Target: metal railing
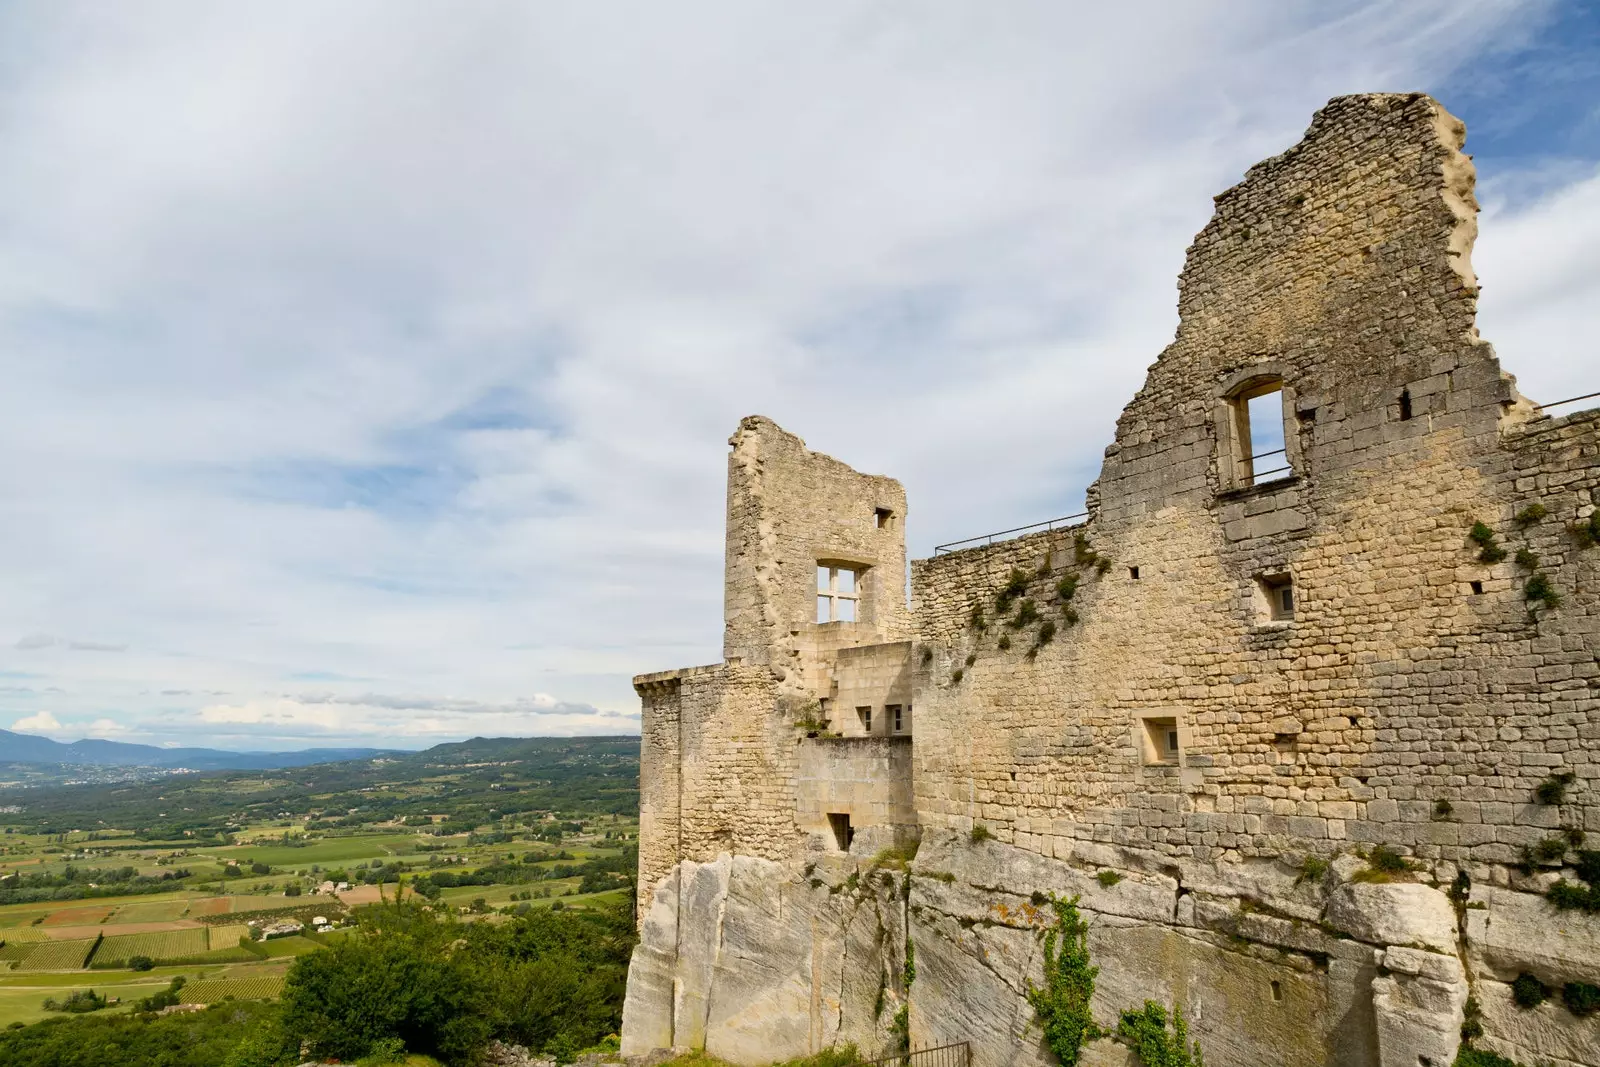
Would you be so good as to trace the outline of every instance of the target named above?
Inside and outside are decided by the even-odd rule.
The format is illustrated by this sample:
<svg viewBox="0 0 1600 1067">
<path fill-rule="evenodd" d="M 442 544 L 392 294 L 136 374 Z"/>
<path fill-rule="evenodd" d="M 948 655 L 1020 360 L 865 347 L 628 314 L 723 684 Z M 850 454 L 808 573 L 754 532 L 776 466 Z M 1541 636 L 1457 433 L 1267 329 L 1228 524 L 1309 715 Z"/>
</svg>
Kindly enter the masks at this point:
<svg viewBox="0 0 1600 1067">
<path fill-rule="evenodd" d="M 1600 392 L 1592 392 L 1592 393 L 1545 404 L 1536 406 L 1535 410 L 1543 411 L 1550 408 L 1557 407 L 1584 400 L 1600 398 Z"/>
<path fill-rule="evenodd" d="M 1286 455 L 1286 448 L 1279 448 L 1249 456 L 1252 473 L 1252 484 L 1258 484 L 1269 475 L 1292 471 L 1292 467 L 1286 462 L 1281 466 L 1264 471 L 1255 472 L 1254 463 L 1257 459 L 1275 455 Z"/>
<path fill-rule="evenodd" d="M 861 1067 L 969 1067 L 971 1060 L 970 1043 L 960 1042 L 898 1053 L 865 1062 Z"/>
<path fill-rule="evenodd" d="M 933 554 L 938 555 L 961 547 L 980 543 L 989 544 L 998 538 L 1005 539 L 1011 536 L 1038 530 L 1054 530 L 1057 524 L 1076 525 L 1074 520 L 1085 519 L 1088 515 L 1088 511 L 1063 517 L 1047 520 L 1024 526 L 969 538 L 935 546 Z"/>
</svg>

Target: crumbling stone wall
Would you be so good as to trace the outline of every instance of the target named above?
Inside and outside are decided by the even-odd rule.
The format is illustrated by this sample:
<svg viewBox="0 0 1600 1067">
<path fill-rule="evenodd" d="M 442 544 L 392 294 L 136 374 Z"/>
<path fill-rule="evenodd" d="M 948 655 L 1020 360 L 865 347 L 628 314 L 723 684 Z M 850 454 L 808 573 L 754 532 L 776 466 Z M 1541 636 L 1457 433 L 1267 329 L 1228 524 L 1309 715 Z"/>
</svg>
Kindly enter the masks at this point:
<svg viewBox="0 0 1600 1067">
<path fill-rule="evenodd" d="M 1184 1005 L 1213 1065 L 1447 1063 L 1455 1056 L 1470 991 L 1484 1006 L 1482 1044 L 1522 1062 L 1600 1065 L 1592 1026 L 1551 1005 L 1530 1013 L 1510 1005 L 1509 983 L 1524 970 L 1549 983 L 1600 982 L 1600 937 L 1591 918 L 1558 912 L 1541 895 L 1558 876 L 1573 880 L 1571 843 L 1600 828 L 1600 551 L 1583 532 L 1600 499 L 1600 411 L 1549 419 L 1521 396 L 1475 328 L 1473 174 L 1461 124 L 1425 95 L 1339 97 L 1318 113 L 1301 144 L 1251 169 L 1192 244 L 1179 285 L 1180 328 L 1120 418 L 1082 525 L 913 562 L 911 616 L 884 582 L 874 589 L 869 625 L 816 627 L 810 601 L 815 561 L 835 552 L 885 578 L 903 557 L 863 521 L 899 487 L 837 470 L 763 419 L 742 423 L 729 472 L 729 671 L 743 683 L 684 678 L 678 702 L 646 694 L 646 745 L 678 745 L 674 755 L 646 758 L 645 805 L 659 807 L 677 781 L 679 844 L 641 849 L 644 891 L 721 852 L 770 858 L 754 900 L 810 884 L 825 843 L 815 799 L 817 750 L 796 768 L 799 740 L 787 709 L 829 694 L 866 690 L 885 649 L 839 650 L 911 637 L 907 668 L 916 722 L 908 775 L 923 847 L 909 873 L 905 937 L 918 945 L 919 983 L 908 993 L 912 1041 L 973 1040 L 978 1064 L 1048 1063 L 1025 993 L 1038 974 L 1039 893 L 1080 894 L 1103 978 L 1095 1012 L 1103 1025 L 1146 996 Z M 1286 477 L 1257 478 L 1245 413 L 1254 394 L 1279 386 Z M 1391 884 L 1373 884 L 1360 854 L 1383 844 L 1415 867 Z M 1561 803 L 1537 803 L 1534 790 L 1556 773 L 1572 776 Z M 774 1055 L 808 1052 L 785 1030 L 770 1033 Z M 847 856 L 858 878 L 875 874 L 872 849 Z M 835 1017 L 831 1033 L 872 1030 Z M 808 1033 L 829 1010 L 812 1003 Z M 835 951 L 820 933 L 812 958 Z M 697 688 L 709 710 L 689 712 Z"/>
</svg>

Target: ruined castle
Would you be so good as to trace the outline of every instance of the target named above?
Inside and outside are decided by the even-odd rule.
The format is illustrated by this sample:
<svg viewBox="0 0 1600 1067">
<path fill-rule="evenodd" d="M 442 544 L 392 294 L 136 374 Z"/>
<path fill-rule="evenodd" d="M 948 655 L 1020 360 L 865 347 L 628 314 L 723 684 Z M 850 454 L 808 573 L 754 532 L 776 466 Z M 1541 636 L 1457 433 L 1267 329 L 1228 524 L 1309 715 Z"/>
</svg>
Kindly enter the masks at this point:
<svg viewBox="0 0 1600 1067">
<path fill-rule="evenodd" d="M 1054 1062 L 1026 993 L 1039 979 L 1050 897 L 1078 898 L 1098 979 L 1091 1008 L 1102 1028 L 1147 999 L 1182 1007 L 1211 1067 L 1446 1067 L 1463 1039 L 1526 1064 L 1600 1065 L 1600 1015 L 1586 1016 L 1582 992 L 1600 982 L 1600 858 L 1600 776 L 1600 410 L 1558 414 L 1523 398 L 1475 327 L 1474 176 L 1461 123 L 1426 95 L 1338 97 L 1317 113 L 1303 140 L 1216 198 L 1215 215 L 1191 245 L 1179 284 L 1180 327 L 1122 414 L 1080 521 L 912 561 L 906 597 L 905 493 L 894 479 L 857 473 L 759 416 L 738 425 L 728 463 L 724 662 L 636 677 L 643 708 L 640 916 L 625 1008 L 624 1051 L 688 1045 L 741 1064 L 763 1064 L 852 1040 L 865 1051 L 967 1042 L 978 1067 Z M 1130 1064 L 1126 1049 L 1102 1039 L 1081 1062 Z"/>
</svg>

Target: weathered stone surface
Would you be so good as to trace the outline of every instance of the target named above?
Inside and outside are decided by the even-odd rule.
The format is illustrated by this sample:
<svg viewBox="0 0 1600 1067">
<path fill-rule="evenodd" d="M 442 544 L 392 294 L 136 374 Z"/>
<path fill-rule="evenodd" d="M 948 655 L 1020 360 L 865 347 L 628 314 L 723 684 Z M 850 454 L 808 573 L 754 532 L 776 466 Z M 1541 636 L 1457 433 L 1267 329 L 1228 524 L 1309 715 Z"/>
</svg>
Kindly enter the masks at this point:
<svg viewBox="0 0 1600 1067">
<path fill-rule="evenodd" d="M 1480 1004 L 1488 1037 L 1480 1041 L 1481 1046 L 1522 1064 L 1592 1065 L 1600 1062 L 1600 1027 L 1591 1022 L 1574 1025 L 1575 1021 L 1556 999 L 1532 1009 L 1519 1009 L 1513 1002 L 1510 985 L 1480 977 L 1474 984 L 1474 994 Z"/>
<path fill-rule="evenodd" d="M 1451 1064 L 1460 1046 L 1464 1008 L 1469 992 L 1464 970 L 1456 958 L 1440 956 L 1439 960 L 1453 967 L 1453 974 L 1446 966 L 1447 980 L 1395 972 L 1372 981 L 1372 998 L 1377 1030 L 1380 1067 L 1416 1067 L 1420 1064 Z"/>
<path fill-rule="evenodd" d="M 1420 946 L 1440 953 L 1454 953 L 1456 949 L 1456 925 L 1454 912 L 1448 897 L 1438 890 L 1420 884 L 1400 883 L 1377 884 L 1354 882 L 1340 886 L 1329 897 L 1324 918 L 1328 926 L 1374 945 Z"/>
<path fill-rule="evenodd" d="M 1556 909 L 1540 896 L 1489 887 L 1474 891 L 1473 902 L 1486 904 L 1486 909 L 1469 909 L 1466 913 L 1468 959 L 1476 975 L 1508 982 L 1526 970 L 1548 984 L 1558 986 L 1569 981 L 1600 982 L 1600 916 Z"/>
</svg>

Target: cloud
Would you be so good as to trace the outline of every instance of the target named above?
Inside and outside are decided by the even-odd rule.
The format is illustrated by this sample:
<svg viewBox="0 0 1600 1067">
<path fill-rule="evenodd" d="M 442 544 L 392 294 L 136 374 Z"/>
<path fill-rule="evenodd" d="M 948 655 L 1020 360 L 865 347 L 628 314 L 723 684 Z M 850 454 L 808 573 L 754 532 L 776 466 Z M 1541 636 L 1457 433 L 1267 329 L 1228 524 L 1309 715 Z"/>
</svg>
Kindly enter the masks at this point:
<svg viewBox="0 0 1600 1067">
<path fill-rule="evenodd" d="M 912 549 L 1078 510 L 1117 416 L 1175 327 L 1175 275 L 1217 192 L 1298 138 L 1316 107 L 1338 92 L 1471 83 L 1539 33 L 1549 5 L 1515 0 L 1314 3 L 1008 4 L 1004 18 L 944 0 L 896 7 L 734 1 L 614 7 L 349 2 L 276 4 L 269 19 L 176 3 L 0 5 L 0 366 L 0 507 L 0 622 L 61 694 L 50 706 L 69 722 L 108 717 L 152 738 L 204 742 L 386 735 L 599 729 L 637 711 L 632 673 L 713 660 L 720 654 L 725 441 L 741 415 L 763 412 L 854 466 L 905 480 Z M 1593 335 L 1594 282 L 1576 282 L 1560 311 L 1512 279 L 1554 276 L 1537 243 L 1595 202 L 1578 169 L 1550 181 L 1546 213 L 1513 195 L 1483 222 L 1484 330 L 1525 385 L 1580 377 L 1588 356 L 1556 337 Z M 1470 128 L 1499 104 L 1487 93 L 1462 112 Z M 98 634 L 128 647 L 43 635 Z"/>
<path fill-rule="evenodd" d="M 21 732 L 42 733 L 48 734 L 61 732 L 63 728 L 61 723 L 54 715 L 47 711 L 42 711 L 35 714 L 15 721 L 12 725 L 12 730 Z"/>
</svg>

